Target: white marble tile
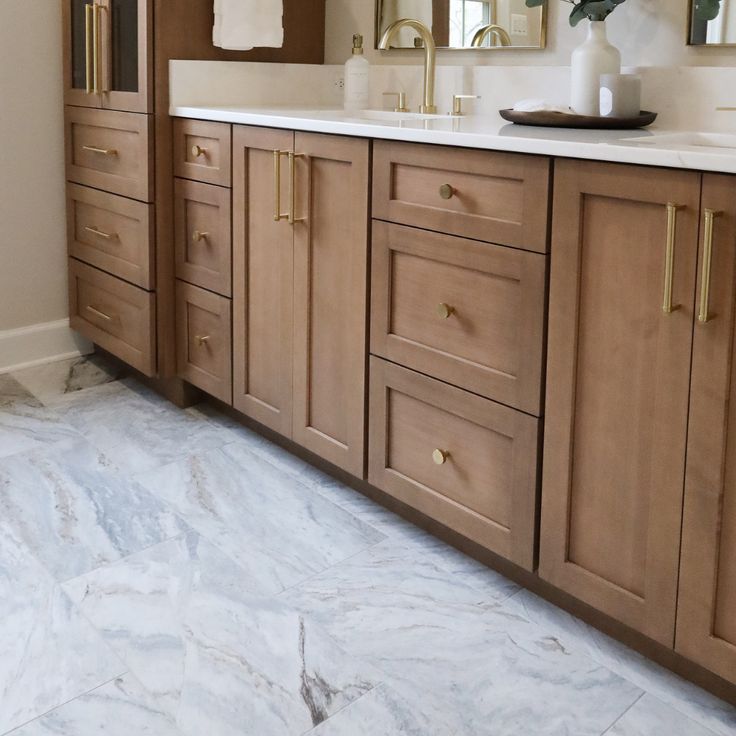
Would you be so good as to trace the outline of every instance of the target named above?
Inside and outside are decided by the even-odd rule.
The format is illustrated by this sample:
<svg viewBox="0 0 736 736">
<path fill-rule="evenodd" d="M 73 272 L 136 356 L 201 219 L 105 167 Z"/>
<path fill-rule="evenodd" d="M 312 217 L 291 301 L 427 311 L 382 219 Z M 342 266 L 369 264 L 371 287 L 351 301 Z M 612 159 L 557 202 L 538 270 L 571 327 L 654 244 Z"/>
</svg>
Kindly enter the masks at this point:
<svg viewBox="0 0 736 736">
<path fill-rule="evenodd" d="M 191 454 L 185 459 L 137 477 L 140 483 L 154 495 L 170 504 L 188 524 L 212 541 L 246 570 L 252 591 L 264 594 L 276 593 L 384 539 L 384 535 L 328 501 L 310 487 L 305 486 L 258 454 L 254 453 L 242 442 L 235 442 L 222 448 Z"/>
<path fill-rule="evenodd" d="M 281 597 L 318 621 L 345 650 L 369 662 L 387 675 L 387 684 L 447 732 L 515 736 L 521 733 L 578 736 L 603 733 L 641 694 L 641 690 L 586 657 L 569 652 L 537 626 L 497 604 L 486 602 L 484 594 L 456 579 L 430 559 L 408 553 L 406 546 L 390 539 L 285 592 Z"/>
<path fill-rule="evenodd" d="M 200 416 L 179 409 L 134 381 L 128 379 L 60 397 L 51 404 L 64 420 L 76 428 L 96 446 L 106 452 L 120 469 L 134 473 L 159 467 L 185 456 L 194 451 L 220 446 L 235 439 L 228 430 L 217 426 Z"/>
<path fill-rule="evenodd" d="M 714 732 L 691 720 L 675 709 L 663 703 L 649 694 L 645 695 L 629 710 L 606 732 L 606 736 L 714 736 Z"/>
<path fill-rule="evenodd" d="M 124 673 L 125 667 L 117 656 L 108 648 L 94 628 L 85 620 L 59 586 L 31 555 L 10 530 L 0 524 L 0 735 Z"/>
<path fill-rule="evenodd" d="M 438 723 L 416 708 L 387 685 L 381 684 L 309 732 L 311 736 L 467 736 L 454 729 L 448 731 L 444 724 Z"/>
<path fill-rule="evenodd" d="M 105 455 L 80 436 L 76 441 L 60 449 L 25 453 L 0 460 L 0 516 L 59 582 L 74 577 L 180 534 L 188 528 L 169 508 L 132 480 L 128 474 L 119 472 Z"/>
<path fill-rule="evenodd" d="M 148 691 L 175 717 L 182 734 L 231 736 L 254 732 L 262 736 L 304 733 L 378 684 L 372 671 L 351 658 L 298 611 L 278 600 L 254 597 L 245 592 L 248 575 L 205 540 L 192 534 L 175 541 L 170 541 L 68 583 L 64 587 L 90 621 L 96 625 Z"/>
<path fill-rule="evenodd" d="M 736 708 L 681 678 L 566 612 L 545 601 L 525 589 L 504 603 L 510 610 L 533 621 L 561 643 L 566 649 L 584 654 L 682 713 L 694 721 L 722 736 L 736 736 Z"/>
<path fill-rule="evenodd" d="M 0 457 L 6 457 L 15 454 L 53 445 L 63 444 L 79 436 L 77 432 L 56 413 L 45 406 L 9 374 L 0 375 Z"/>
<path fill-rule="evenodd" d="M 129 372 L 119 365 L 101 355 L 90 355 L 28 368 L 14 373 L 11 375 L 30 391 L 34 396 L 43 402 L 71 393 L 101 385 L 120 379 Z"/>
<path fill-rule="evenodd" d="M 133 676 L 126 674 L 83 695 L 12 732 L 12 736 L 92 736 L 97 733 L 111 736 L 181 736 L 173 717 L 162 709 Z"/>
</svg>

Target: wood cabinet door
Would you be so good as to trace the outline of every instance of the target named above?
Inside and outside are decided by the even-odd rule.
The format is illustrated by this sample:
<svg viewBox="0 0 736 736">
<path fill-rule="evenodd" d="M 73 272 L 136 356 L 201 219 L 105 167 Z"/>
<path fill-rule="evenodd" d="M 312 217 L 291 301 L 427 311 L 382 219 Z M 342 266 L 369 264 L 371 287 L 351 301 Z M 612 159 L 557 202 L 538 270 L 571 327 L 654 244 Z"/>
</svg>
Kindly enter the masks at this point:
<svg viewBox="0 0 736 736">
<path fill-rule="evenodd" d="M 698 315 L 708 321 L 697 320 L 695 327 L 681 566 L 676 645 L 677 651 L 731 682 L 736 682 L 736 347 L 734 343 L 736 298 L 736 177 L 705 175 L 703 184 Z M 711 240 L 707 237 L 711 219 L 705 217 L 708 210 L 715 213 Z M 710 280 L 709 299 L 703 292 L 703 279 Z M 711 257 L 708 263 L 708 246 L 711 246 Z"/>
<path fill-rule="evenodd" d="M 94 14 L 100 12 L 99 3 L 94 0 L 62 0 L 63 46 L 64 102 L 69 105 L 98 108 L 102 106 L 102 98 L 95 90 L 93 75 L 93 32 Z"/>
<path fill-rule="evenodd" d="M 551 275 L 547 394 L 542 505 L 540 574 L 546 580 L 627 625 L 670 647 L 674 641 L 696 271 L 701 175 L 689 172 L 587 162 L 561 161 L 556 164 Z M 673 311 L 665 313 L 663 296 L 669 280 L 667 251 L 674 257 L 671 275 Z M 680 205 L 675 218 L 667 203 Z M 668 249 L 668 231 L 674 236 Z"/>
<path fill-rule="evenodd" d="M 236 126 L 233 133 L 233 299 L 234 407 L 246 415 L 286 436 L 291 436 L 292 398 L 293 270 L 293 227 L 285 220 L 275 220 L 274 212 L 280 198 L 283 210 L 288 202 L 289 185 L 285 157 L 280 157 L 281 185 L 279 198 L 275 191 L 274 151 L 293 151 L 293 132 Z"/>
<path fill-rule="evenodd" d="M 297 132 L 295 138 L 295 165 L 296 185 L 294 237 L 294 398 L 293 439 L 316 454 L 359 477 L 364 475 L 366 390 L 369 181 L 370 144 L 367 140 Z"/>
<path fill-rule="evenodd" d="M 100 6 L 99 17 L 99 85 L 103 108 L 140 113 L 153 112 L 152 97 L 152 3 L 148 0 L 96 0 Z"/>
</svg>

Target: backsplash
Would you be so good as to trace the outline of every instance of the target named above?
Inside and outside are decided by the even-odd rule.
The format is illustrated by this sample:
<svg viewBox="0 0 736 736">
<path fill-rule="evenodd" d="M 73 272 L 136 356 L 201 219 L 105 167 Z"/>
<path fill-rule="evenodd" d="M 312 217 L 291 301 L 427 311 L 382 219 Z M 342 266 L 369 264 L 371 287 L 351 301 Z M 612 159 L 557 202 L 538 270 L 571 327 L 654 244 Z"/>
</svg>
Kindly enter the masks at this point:
<svg viewBox="0 0 736 736">
<path fill-rule="evenodd" d="M 342 65 L 294 65 L 227 62 L 171 61 L 171 101 L 174 106 L 208 105 L 269 107 L 274 106 L 335 108 L 342 106 L 342 90 L 339 85 L 344 71 Z M 625 71 L 640 73 L 643 79 L 643 106 L 660 113 L 657 128 L 729 132 L 736 130 L 736 112 L 716 112 L 717 106 L 736 106 L 736 68 L 708 67 L 629 67 Z M 449 112 L 453 94 L 477 94 L 482 98 L 467 105 L 470 114 L 495 115 L 500 108 L 509 107 L 522 98 L 537 97 L 564 104 L 569 102 L 569 66 L 534 67 L 530 66 L 476 67 L 453 65 L 442 65 L 437 68 L 437 102 L 441 112 Z M 383 92 L 407 91 L 409 107 L 416 109 L 420 101 L 422 81 L 422 66 L 380 65 L 371 68 L 371 107 L 379 109 L 387 105 Z"/>
</svg>

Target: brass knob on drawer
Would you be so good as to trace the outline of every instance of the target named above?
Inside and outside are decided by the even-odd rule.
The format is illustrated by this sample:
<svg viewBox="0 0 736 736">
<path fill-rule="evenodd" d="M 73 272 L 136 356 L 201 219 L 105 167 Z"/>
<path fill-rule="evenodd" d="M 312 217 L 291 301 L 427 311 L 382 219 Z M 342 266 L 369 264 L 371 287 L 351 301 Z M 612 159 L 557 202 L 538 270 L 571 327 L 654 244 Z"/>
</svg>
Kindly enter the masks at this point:
<svg viewBox="0 0 736 736">
<path fill-rule="evenodd" d="M 442 199 L 448 200 L 452 198 L 455 193 L 455 189 L 449 184 L 442 184 L 439 190 L 439 193 Z"/>
<path fill-rule="evenodd" d="M 191 151 L 193 156 L 196 158 L 207 155 L 207 149 L 199 146 L 200 145 L 193 145 Z"/>
<path fill-rule="evenodd" d="M 455 308 L 445 303 L 441 303 L 437 305 L 436 311 L 439 317 L 443 319 L 447 319 L 455 313 Z"/>
<path fill-rule="evenodd" d="M 439 449 L 435 449 L 432 455 L 432 458 L 435 464 L 439 466 L 446 464 L 450 456 L 450 452 Z"/>
<path fill-rule="evenodd" d="M 198 230 L 194 230 L 192 237 L 193 242 L 199 242 L 203 240 L 207 240 L 209 236 L 209 232 L 202 232 Z"/>
<path fill-rule="evenodd" d="M 197 342 L 200 347 L 207 345 L 211 339 L 209 335 L 205 335 L 207 336 L 196 336 L 195 338 Z"/>
</svg>

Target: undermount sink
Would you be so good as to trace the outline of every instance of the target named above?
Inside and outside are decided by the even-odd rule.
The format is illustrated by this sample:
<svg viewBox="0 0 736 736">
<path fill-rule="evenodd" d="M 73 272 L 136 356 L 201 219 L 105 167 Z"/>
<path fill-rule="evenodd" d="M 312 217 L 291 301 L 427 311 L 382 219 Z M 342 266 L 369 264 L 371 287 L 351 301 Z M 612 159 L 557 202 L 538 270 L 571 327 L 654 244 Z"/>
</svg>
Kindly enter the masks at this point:
<svg viewBox="0 0 736 736">
<path fill-rule="evenodd" d="M 380 110 L 361 110 L 353 112 L 345 112 L 345 117 L 352 119 L 385 122 L 414 121 L 434 120 L 445 119 L 451 117 L 450 115 L 432 114 L 427 114 L 408 112 L 399 112 Z"/>
<path fill-rule="evenodd" d="M 635 138 L 628 138 L 621 141 L 622 144 L 629 145 L 651 146 L 656 148 L 675 149 L 687 148 L 692 149 L 715 149 L 736 151 L 736 135 L 712 133 L 687 132 L 687 133 L 656 134 Z"/>
</svg>

